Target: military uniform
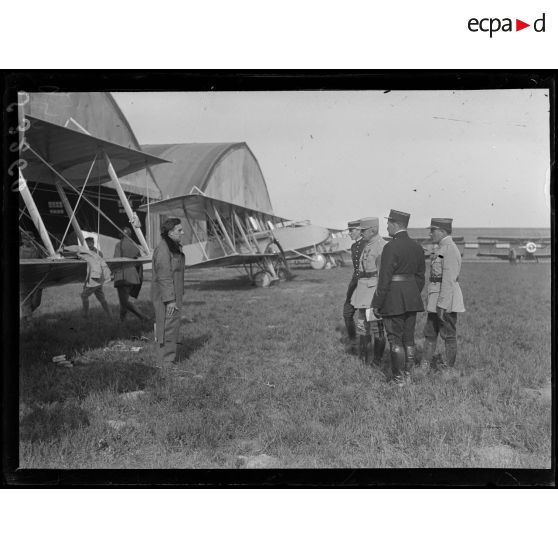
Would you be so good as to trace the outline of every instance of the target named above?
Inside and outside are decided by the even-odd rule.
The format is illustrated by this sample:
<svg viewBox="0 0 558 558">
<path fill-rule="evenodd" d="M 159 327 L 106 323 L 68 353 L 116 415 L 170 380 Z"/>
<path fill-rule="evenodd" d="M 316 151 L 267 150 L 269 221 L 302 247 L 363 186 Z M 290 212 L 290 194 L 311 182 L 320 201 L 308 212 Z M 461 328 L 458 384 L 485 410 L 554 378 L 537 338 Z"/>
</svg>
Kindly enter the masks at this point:
<svg viewBox="0 0 558 558">
<path fill-rule="evenodd" d="M 130 296 L 137 299 L 141 288 L 143 277 L 143 268 L 141 264 L 137 266 L 127 266 L 116 270 L 114 274 L 114 285 L 117 290 L 120 306 L 120 320 L 124 321 L 128 311 L 134 314 L 141 320 L 147 321 L 148 317 L 138 310 L 130 300 Z M 130 239 L 125 236 L 115 245 L 114 257 L 138 258 L 141 254 L 137 245 Z"/>
<path fill-rule="evenodd" d="M 425 280 L 425 259 L 422 247 L 409 237 L 406 230 L 400 230 L 394 233 L 394 237 L 383 249 L 380 266 L 378 285 L 372 301 L 373 308 L 383 317 L 390 348 L 392 374 L 395 382 L 401 386 L 404 375 L 409 380 L 415 357 L 414 334 L 417 312 L 424 311 L 421 295 Z M 399 211 L 391 210 L 388 220 L 407 226 L 410 215 Z"/>
<path fill-rule="evenodd" d="M 159 353 L 162 364 L 168 364 L 175 361 L 179 333 L 181 312 L 183 301 L 184 287 L 185 255 L 181 252 L 175 252 L 170 249 L 166 240 L 162 238 L 159 244 L 154 250 L 152 264 L 151 299 L 155 309 L 156 325 L 156 339 L 159 346 Z M 174 302 L 178 310 L 170 317 L 166 315 L 166 304 Z"/>
<path fill-rule="evenodd" d="M 343 316 L 347 332 L 348 340 L 350 345 L 349 350 L 353 349 L 352 345 L 356 340 L 356 330 L 354 320 L 355 309 L 351 302 L 352 295 L 357 285 L 360 273 L 359 269 L 360 257 L 365 244 L 361 237 L 351 245 L 351 257 L 353 265 L 353 275 L 349 283 L 343 308 Z M 355 229 L 359 227 L 361 221 L 352 221 L 348 223 L 348 229 Z"/>
<path fill-rule="evenodd" d="M 446 231 L 449 235 L 440 239 L 436 250 L 431 259 L 429 281 L 428 286 L 427 319 L 424 330 L 425 340 L 423 350 L 423 368 L 429 369 L 434 354 L 438 335 L 445 341 L 445 364 L 450 367 L 454 366 L 457 353 L 457 337 L 456 332 L 457 314 L 465 311 L 462 293 L 459 283 L 459 276 L 461 268 L 461 255 L 451 236 L 452 224 L 452 219 L 433 218 L 431 222 L 431 230 L 441 229 Z"/>
<path fill-rule="evenodd" d="M 359 354 L 367 364 L 369 359 L 369 347 L 371 340 L 371 328 L 374 334 L 374 364 L 379 367 L 385 347 L 385 339 L 383 322 L 374 318 L 370 321 L 366 315 L 366 310 L 370 309 L 378 281 L 378 273 L 381 255 L 386 242 L 378 233 L 365 242 L 359 262 L 359 275 L 357 285 L 352 296 L 351 303 L 358 311 L 356 322 L 356 329 L 359 336 Z M 371 225 L 377 230 L 379 225 L 377 217 L 369 220 L 361 220 L 361 229 L 365 229 Z"/>
</svg>

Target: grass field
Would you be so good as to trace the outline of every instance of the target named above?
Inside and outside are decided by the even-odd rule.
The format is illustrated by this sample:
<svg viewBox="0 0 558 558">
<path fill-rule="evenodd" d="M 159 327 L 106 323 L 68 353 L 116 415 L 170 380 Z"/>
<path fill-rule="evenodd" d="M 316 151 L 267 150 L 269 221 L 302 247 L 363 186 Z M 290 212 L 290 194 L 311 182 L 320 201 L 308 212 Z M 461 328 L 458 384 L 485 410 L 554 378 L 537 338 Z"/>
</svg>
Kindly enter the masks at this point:
<svg viewBox="0 0 558 558">
<path fill-rule="evenodd" d="M 131 317 L 125 324 L 106 318 L 92 296 L 90 321 L 80 318 L 80 286 L 73 285 L 46 290 L 33 326 L 20 333 L 20 467 L 28 468 L 174 468 L 477 467 L 548 468 L 551 464 L 551 282 L 549 265 L 510 265 L 484 262 L 464 264 L 460 277 L 468 312 L 459 317 L 458 377 L 446 378 L 438 374 L 415 377 L 414 384 L 401 390 L 385 382 L 384 376 L 343 352 L 339 329 L 344 295 L 351 271 L 348 267 L 321 271 L 296 268 L 294 280 L 266 289 L 253 288 L 234 270 L 187 271 L 183 339 L 180 354 L 185 373 L 168 375 L 155 368 L 153 332 Z M 89 361 L 68 369 L 51 363 L 52 356 L 86 357 Z M 140 295 L 140 307 L 150 313 L 148 282 Z M 117 317 L 117 293 L 111 285 L 104 289 Z M 417 327 L 417 344 L 420 350 L 425 315 L 421 313 Z M 113 350 L 122 345 L 142 347 L 138 352 Z M 383 368 L 388 369 L 387 350 Z"/>
</svg>

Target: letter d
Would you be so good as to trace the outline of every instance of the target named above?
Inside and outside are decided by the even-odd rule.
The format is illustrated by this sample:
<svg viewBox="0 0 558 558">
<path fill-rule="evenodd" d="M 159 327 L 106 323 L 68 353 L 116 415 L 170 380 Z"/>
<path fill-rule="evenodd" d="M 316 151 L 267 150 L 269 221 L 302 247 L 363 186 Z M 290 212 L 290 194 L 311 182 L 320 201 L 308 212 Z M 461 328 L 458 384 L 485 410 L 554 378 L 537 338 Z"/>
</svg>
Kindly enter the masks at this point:
<svg viewBox="0 0 558 558">
<path fill-rule="evenodd" d="M 538 19 L 534 21 L 533 27 L 536 32 L 545 32 L 545 13 L 543 13 L 541 18 Z M 541 22 L 542 22 L 542 26 L 539 30 L 538 26 L 538 23 Z"/>
</svg>

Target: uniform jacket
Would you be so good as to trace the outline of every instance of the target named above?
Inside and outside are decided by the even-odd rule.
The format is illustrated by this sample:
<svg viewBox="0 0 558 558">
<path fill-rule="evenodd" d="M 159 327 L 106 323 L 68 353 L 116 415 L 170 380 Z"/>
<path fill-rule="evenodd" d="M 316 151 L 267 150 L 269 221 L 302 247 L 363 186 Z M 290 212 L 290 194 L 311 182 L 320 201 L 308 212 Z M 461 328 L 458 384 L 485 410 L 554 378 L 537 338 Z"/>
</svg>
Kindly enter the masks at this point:
<svg viewBox="0 0 558 558">
<path fill-rule="evenodd" d="M 436 305 L 442 308 L 449 312 L 464 312 L 465 310 L 461 288 L 457 280 L 461 269 L 461 255 L 451 236 L 447 236 L 440 241 L 439 246 L 431 257 L 427 310 L 429 312 L 436 312 Z M 437 281 L 433 283 L 432 279 L 441 279 L 441 282 Z"/>
<path fill-rule="evenodd" d="M 371 304 L 378 282 L 378 273 L 382 252 L 387 242 L 379 235 L 375 235 L 369 242 L 364 241 L 359 263 L 359 274 L 370 273 L 377 273 L 372 277 L 364 277 L 360 276 L 358 279 L 358 284 L 352 298 L 351 303 L 355 308 L 370 308 Z"/>
<path fill-rule="evenodd" d="M 142 279 L 141 275 L 142 265 L 136 266 L 128 266 L 120 269 L 116 269 L 114 273 L 114 286 L 117 287 L 123 285 L 135 285 L 140 284 Z M 141 253 L 137 245 L 131 240 L 124 236 L 115 246 L 114 257 L 138 258 L 141 254 Z"/>
<path fill-rule="evenodd" d="M 382 254 L 377 288 L 372 302 L 372 306 L 379 309 L 380 313 L 386 316 L 397 315 L 412 311 L 425 311 L 421 296 L 425 281 L 425 261 L 423 249 L 419 244 L 409 237 L 407 231 L 401 231 L 389 242 L 385 245 Z M 406 274 L 414 276 L 414 280 L 391 282 L 394 274 Z"/>
<path fill-rule="evenodd" d="M 364 238 L 361 237 L 354 242 L 351 246 L 351 257 L 354 271 L 353 275 L 353 279 L 358 279 L 360 272 L 360 260 L 362 252 L 366 243 L 365 242 Z"/>
<path fill-rule="evenodd" d="M 165 303 L 174 302 L 181 312 L 184 287 L 184 275 L 185 257 L 183 253 L 177 254 L 171 252 L 165 240 L 163 238 L 153 252 L 152 266 L 151 298 L 155 309 L 156 327 L 156 335 L 159 342 L 163 342 L 165 333 L 165 314 L 166 312 Z"/>
</svg>

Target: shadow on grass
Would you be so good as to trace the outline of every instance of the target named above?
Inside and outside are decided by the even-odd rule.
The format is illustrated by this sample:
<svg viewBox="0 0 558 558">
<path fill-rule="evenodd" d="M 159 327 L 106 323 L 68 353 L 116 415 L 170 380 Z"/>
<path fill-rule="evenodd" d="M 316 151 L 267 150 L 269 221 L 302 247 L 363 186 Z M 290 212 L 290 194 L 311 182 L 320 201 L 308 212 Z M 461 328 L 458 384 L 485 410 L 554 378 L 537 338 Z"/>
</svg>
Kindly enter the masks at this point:
<svg viewBox="0 0 558 558">
<path fill-rule="evenodd" d="M 57 405 L 47 408 L 35 408 L 21 420 L 20 427 L 20 436 L 21 440 L 30 442 L 49 440 L 62 437 L 66 432 L 85 426 L 89 425 L 88 413 L 76 405 L 70 404 L 66 405 Z"/>
<path fill-rule="evenodd" d="M 204 346 L 208 342 L 211 337 L 211 334 L 205 334 L 200 336 L 191 338 L 184 338 L 181 344 L 178 345 L 177 352 L 177 360 L 180 361 L 187 359 L 194 353 Z"/>
<path fill-rule="evenodd" d="M 110 319 L 99 309 L 92 309 L 88 318 L 83 318 L 79 310 L 67 311 L 45 314 L 37 317 L 30 327 L 20 330 L 20 361 L 23 366 L 38 363 L 49 362 L 52 356 L 65 353 L 69 356 L 83 351 L 107 346 L 110 341 L 117 339 L 126 339 L 139 338 L 153 333 L 153 322 L 142 322 L 134 316 L 128 316 L 123 323 L 118 318 L 118 309 L 113 307 L 113 315 Z M 152 315 L 152 310 L 149 304 L 137 304 L 138 308 L 148 315 Z"/>
<path fill-rule="evenodd" d="M 86 366 L 76 366 L 72 368 L 55 367 L 51 365 L 22 370 L 20 374 L 20 399 L 28 405 L 63 402 L 71 398 L 82 399 L 93 393 L 102 392 L 109 390 L 121 393 L 143 390 L 157 381 L 160 373 L 156 368 L 139 362 L 95 361 Z"/>
<path fill-rule="evenodd" d="M 199 281 L 197 285 L 189 287 L 190 290 L 195 291 L 226 291 L 251 290 L 256 288 L 247 277 L 238 277 L 236 278 Z"/>
</svg>

